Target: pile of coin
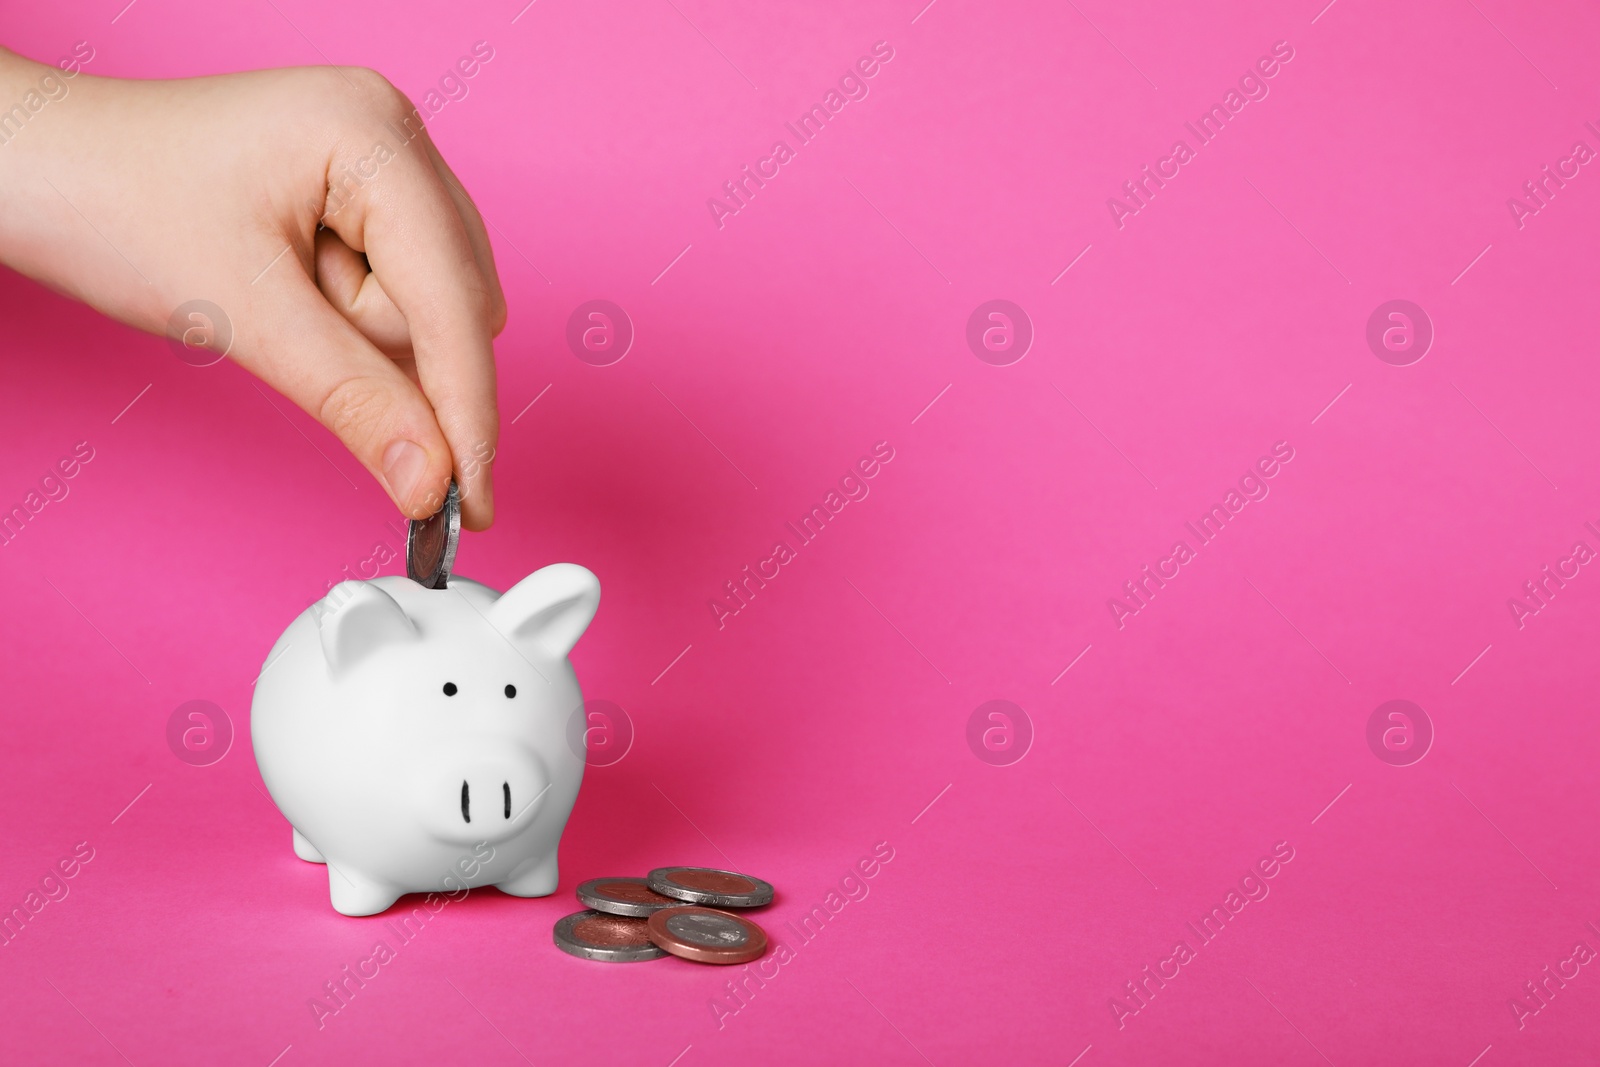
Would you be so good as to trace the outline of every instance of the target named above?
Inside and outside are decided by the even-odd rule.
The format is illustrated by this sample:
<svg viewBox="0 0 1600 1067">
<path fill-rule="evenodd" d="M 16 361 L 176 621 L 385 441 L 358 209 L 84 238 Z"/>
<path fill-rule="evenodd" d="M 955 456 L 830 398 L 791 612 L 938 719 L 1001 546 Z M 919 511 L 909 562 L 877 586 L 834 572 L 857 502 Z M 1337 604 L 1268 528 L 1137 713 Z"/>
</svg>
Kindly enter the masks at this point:
<svg viewBox="0 0 1600 1067">
<path fill-rule="evenodd" d="M 554 927 L 553 942 L 564 951 L 581 958 L 607 962 L 629 962 L 658 959 L 670 954 L 698 962 L 717 964 L 741 964 L 760 958 L 769 943 L 765 931 L 752 921 L 721 908 L 760 908 L 774 900 L 774 887 L 763 880 L 737 872 L 697 867 L 665 867 L 652 870 L 647 877 L 618 877 L 591 879 L 577 887 L 577 897 L 589 909 L 563 917 Z"/>
</svg>

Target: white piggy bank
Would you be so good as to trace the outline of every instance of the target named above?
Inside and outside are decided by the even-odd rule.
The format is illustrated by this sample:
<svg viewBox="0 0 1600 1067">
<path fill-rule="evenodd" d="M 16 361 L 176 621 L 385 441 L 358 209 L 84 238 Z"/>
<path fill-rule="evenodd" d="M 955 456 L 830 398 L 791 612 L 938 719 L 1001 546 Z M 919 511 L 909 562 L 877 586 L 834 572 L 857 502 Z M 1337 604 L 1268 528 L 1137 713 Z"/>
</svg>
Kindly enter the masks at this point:
<svg viewBox="0 0 1600 1067">
<path fill-rule="evenodd" d="M 598 609 L 599 585 L 592 572 L 571 563 L 541 568 L 503 595 L 468 579 L 452 577 L 446 589 L 433 590 L 398 575 L 341 583 L 294 621 L 273 647 L 253 698 L 251 734 L 260 772 L 277 806 L 293 826 L 293 850 L 301 859 L 327 864 L 332 906 L 347 916 L 383 912 L 403 893 L 491 885 L 513 896 L 546 896 L 557 888 L 557 844 L 575 800 L 585 763 L 582 748 L 569 743 L 568 719 L 583 700 L 567 655 Z"/>
</svg>

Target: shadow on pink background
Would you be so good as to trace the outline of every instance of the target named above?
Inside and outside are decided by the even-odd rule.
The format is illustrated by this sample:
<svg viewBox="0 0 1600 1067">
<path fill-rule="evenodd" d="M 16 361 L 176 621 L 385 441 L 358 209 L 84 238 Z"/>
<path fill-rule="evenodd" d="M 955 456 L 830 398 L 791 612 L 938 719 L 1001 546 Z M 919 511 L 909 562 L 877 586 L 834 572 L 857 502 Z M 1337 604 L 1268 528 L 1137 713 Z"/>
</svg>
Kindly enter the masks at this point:
<svg viewBox="0 0 1600 1067">
<path fill-rule="evenodd" d="M 399 540 L 384 496 L 328 433 L 232 365 L 187 367 L 165 347 L 8 274 L 2 282 L 5 453 L 0 509 L 15 506 L 81 441 L 94 457 L 0 554 L 7 708 L 0 908 L 16 908 L 78 843 L 93 856 L 2 950 L 0 1060 L 18 1063 L 1011 1063 L 1554 1064 L 1594 1055 L 1600 979 L 1574 946 L 1600 950 L 1594 690 L 1600 580 L 1582 563 L 1541 607 L 1523 589 L 1585 544 L 1600 552 L 1593 316 L 1600 179 L 1587 164 L 1521 225 L 1506 202 L 1582 142 L 1600 151 L 1593 10 L 1478 3 L 987 6 L 956 0 L 760 10 L 704 1 L 407 5 L 96 3 L 14 11 L 4 43 L 46 61 L 91 41 L 94 75 L 164 77 L 326 61 L 377 67 L 417 101 L 479 40 L 495 55 L 429 128 L 490 221 L 512 314 L 498 345 L 502 418 L 496 527 L 463 538 L 458 571 L 501 588 L 554 560 L 590 566 L 606 592 L 574 661 L 588 696 L 624 707 L 638 736 L 624 760 L 590 770 L 563 845 L 561 890 L 541 901 L 474 892 L 403 942 L 388 923 L 335 915 L 322 870 L 297 861 L 248 751 L 250 687 L 274 638 L 328 583 Z M 585 964 L 549 943 L 579 880 L 671 864 L 737 865 L 778 885 L 765 925 L 793 954 L 755 969 Z M 869 488 L 720 628 L 711 603 L 881 441 L 894 452 Z M 567 316 L 591 298 L 624 307 L 637 337 L 622 361 L 596 368 L 566 348 Z M 165 741 L 172 710 L 195 698 L 222 706 L 236 738 L 220 763 L 186 766 Z M 1436 335 L 1420 362 L 1391 366 L 1367 346 L 1368 316 L 1394 298 L 1421 306 Z M 1035 334 L 1024 359 L 996 367 L 967 347 L 968 316 L 992 298 L 1021 306 Z M 880 41 L 893 58 L 804 146 L 786 129 Z M 1412 701 L 1434 738 L 1419 762 L 1368 741 L 1369 718 L 1388 700 Z M 1187 130 L 1280 43 L 1293 54 L 1208 145 Z M 1020 705 L 1033 738 L 1020 762 L 999 761 L 968 721 L 993 699 Z M 1209 544 L 1187 530 L 1276 447 L 1293 454 Z M 796 152 L 735 214 L 706 204 L 781 139 Z M 383 938 L 396 955 L 328 1017 L 309 1006 Z M 1122 190 L 1182 140 L 1194 153 L 1141 207 Z M 873 849 L 892 855 L 854 900 L 829 896 Z M 791 927 L 819 907 L 829 919 L 810 941 Z"/>
</svg>

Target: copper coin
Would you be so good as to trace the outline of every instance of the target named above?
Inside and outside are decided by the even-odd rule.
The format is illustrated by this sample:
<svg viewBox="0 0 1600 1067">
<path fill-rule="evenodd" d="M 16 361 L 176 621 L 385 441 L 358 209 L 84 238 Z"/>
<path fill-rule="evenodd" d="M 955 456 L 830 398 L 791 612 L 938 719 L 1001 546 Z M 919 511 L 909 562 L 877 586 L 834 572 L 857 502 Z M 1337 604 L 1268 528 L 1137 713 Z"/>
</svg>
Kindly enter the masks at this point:
<svg viewBox="0 0 1600 1067">
<path fill-rule="evenodd" d="M 576 892 L 581 903 L 594 910 L 622 916 L 645 917 L 664 908 L 680 906 L 682 901 L 656 893 L 648 885 L 646 879 L 637 877 L 595 878 L 578 886 Z"/>
<path fill-rule="evenodd" d="M 554 943 L 565 952 L 585 959 L 609 962 L 630 962 L 662 958 L 666 953 L 652 942 L 645 920 L 605 914 L 590 910 L 567 915 L 556 923 L 553 932 Z"/>
<path fill-rule="evenodd" d="M 679 957 L 698 962 L 727 965 L 745 963 L 757 959 L 766 951 L 769 938 L 761 927 L 745 918 L 728 912 L 695 906 L 682 906 L 655 912 L 647 921 L 649 937 L 657 946 Z"/>
<path fill-rule="evenodd" d="M 663 895 L 690 903 L 723 907 L 758 907 L 771 903 L 774 897 L 774 887 L 763 880 L 735 872 L 715 869 L 690 867 L 666 867 L 653 870 L 648 875 L 648 887 Z"/>
</svg>

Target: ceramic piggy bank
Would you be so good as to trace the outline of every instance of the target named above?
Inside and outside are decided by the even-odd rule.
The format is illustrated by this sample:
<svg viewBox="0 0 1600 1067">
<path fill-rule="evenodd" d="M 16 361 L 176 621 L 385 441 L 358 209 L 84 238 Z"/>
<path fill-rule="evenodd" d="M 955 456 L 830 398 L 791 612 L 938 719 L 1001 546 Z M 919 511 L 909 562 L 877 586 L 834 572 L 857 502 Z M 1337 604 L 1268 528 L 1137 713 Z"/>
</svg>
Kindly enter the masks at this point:
<svg viewBox="0 0 1600 1067">
<path fill-rule="evenodd" d="M 327 864 L 332 906 L 347 916 L 385 911 L 402 893 L 492 885 L 515 896 L 548 896 L 557 886 L 557 844 L 576 797 L 586 760 L 568 740 L 567 723 L 583 699 L 567 656 L 597 610 L 600 589 L 594 574 L 575 564 L 558 564 L 541 569 L 502 594 L 468 579 L 453 576 L 445 589 L 429 589 L 398 575 L 341 583 L 294 621 L 275 644 L 255 688 L 251 730 L 258 766 L 273 799 L 293 827 L 293 850 L 303 860 Z"/>
</svg>

